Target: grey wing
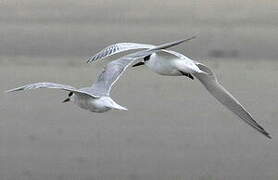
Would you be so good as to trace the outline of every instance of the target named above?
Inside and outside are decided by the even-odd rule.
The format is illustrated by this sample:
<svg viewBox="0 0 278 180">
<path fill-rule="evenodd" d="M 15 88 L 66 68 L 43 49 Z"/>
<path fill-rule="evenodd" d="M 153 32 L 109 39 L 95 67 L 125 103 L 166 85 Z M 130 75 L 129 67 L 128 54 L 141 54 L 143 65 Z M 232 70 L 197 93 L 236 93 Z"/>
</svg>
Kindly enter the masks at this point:
<svg viewBox="0 0 278 180">
<path fill-rule="evenodd" d="M 271 138 L 268 132 L 265 131 L 253 118 L 250 113 L 246 110 L 245 109 L 236 98 L 232 96 L 232 94 L 227 91 L 221 84 L 219 84 L 213 72 L 206 66 L 200 63 L 196 63 L 196 64 L 200 69 L 201 70 L 207 73 L 208 74 L 202 73 L 194 73 L 195 77 L 199 79 L 200 81 L 213 96 L 220 102 L 244 121 L 252 127 L 264 135 L 269 138 Z"/>
<path fill-rule="evenodd" d="M 160 46 L 164 46 L 163 47 L 164 50 L 165 49 L 174 46 L 181 43 L 182 42 L 189 41 L 196 38 L 196 36 L 192 36 L 192 37 L 178 41 L 169 43 L 163 44 L 159 46 L 150 45 L 150 44 L 131 43 L 119 43 L 111 45 L 105 48 L 99 52 L 95 55 L 89 58 L 87 62 L 91 62 L 111 56 L 118 53 L 130 50 L 141 49 L 154 49 L 152 50 L 158 49 L 162 49 Z"/>
<path fill-rule="evenodd" d="M 71 86 L 67 85 L 60 84 L 56 83 L 48 82 L 37 82 L 39 83 L 34 83 L 25 85 L 23 86 L 8 90 L 5 92 L 14 92 L 26 90 L 41 88 L 50 88 L 59 89 L 71 92 L 78 94 L 89 95 L 91 97 L 96 98 L 98 97 L 81 90 L 79 90 Z"/>
<path fill-rule="evenodd" d="M 114 84 L 119 78 L 129 65 L 138 61 L 140 59 L 138 58 L 126 57 L 126 56 L 111 62 L 107 64 L 105 68 L 103 70 L 98 76 L 97 80 L 92 86 L 90 92 L 93 94 L 100 96 L 109 96 L 110 94 L 111 89 Z"/>
<path fill-rule="evenodd" d="M 169 47 L 175 46 L 184 42 L 188 40 L 189 39 L 183 39 L 176 41 L 172 42 L 163 44 L 147 50 L 143 50 L 135 53 L 130 54 L 111 62 L 107 64 L 103 71 L 99 74 L 99 75 L 96 82 L 94 83 L 90 89 L 90 93 L 94 94 L 98 96 L 109 96 L 112 87 L 129 65 L 136 63 L 142 59 L 140 58 L 143 58 L 150 55 L 155 52 L 159 51 L 162 49 L 171 48 Z"/>
<path fill-rule="evenodd" d="M 147 49 L 155 47 L 152 45 L 147 44 L 133 43 L 115 43 L 117 44 L 113 44 L 103 49 L 99 52 L 93 56 L 90 57 L 87 62 L 91 62 L 108 57 L 113 55 L 119 53 L 126 51 L 138 49 Z"/>
</svg>

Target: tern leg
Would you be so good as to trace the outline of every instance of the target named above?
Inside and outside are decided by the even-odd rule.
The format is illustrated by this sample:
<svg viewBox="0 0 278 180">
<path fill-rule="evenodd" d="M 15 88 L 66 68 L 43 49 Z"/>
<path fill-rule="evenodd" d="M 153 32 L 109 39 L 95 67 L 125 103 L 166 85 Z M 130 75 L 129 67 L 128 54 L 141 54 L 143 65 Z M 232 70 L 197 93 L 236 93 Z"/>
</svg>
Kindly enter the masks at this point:
<svg viewBox="0 0 278 180">
<path fill-rule="evenodd" d="M 194 80 L 194 77 L 189 73 L 187 73 L 180 71 L 182 75 L 183 75 L 193 80 Z"/>
<path fill-rule="evenodd" d="M 61 102 L 64 103 L 71 101 L 70 100 L 70 98 L 66 98 L 66 99 Z"/>
<path fill-rule="evenodd" d="M 61 102 L 64 103 L 71 101 L 70 100 L 70 98 L 73 94 L 73 92 L 69 92 L 68 97 L 69 98 L 67 98 L 63 101 Z"/>
<path fill-rule="evenodd" d="M 143 62 L 139 62 L 135 64 L 131 67 L 133 67 L 140 66 L 146 64 Z"/>
<path fill-rule="evenodd" d="M 143 62 L 139 62 L 133 65 L 132 67 L 140 66 L 146 64 L 144 62 L 148 61 L 149 60 L 151 55 L 149 55 L 143 58 L 145 60 Z"/>
</svg>

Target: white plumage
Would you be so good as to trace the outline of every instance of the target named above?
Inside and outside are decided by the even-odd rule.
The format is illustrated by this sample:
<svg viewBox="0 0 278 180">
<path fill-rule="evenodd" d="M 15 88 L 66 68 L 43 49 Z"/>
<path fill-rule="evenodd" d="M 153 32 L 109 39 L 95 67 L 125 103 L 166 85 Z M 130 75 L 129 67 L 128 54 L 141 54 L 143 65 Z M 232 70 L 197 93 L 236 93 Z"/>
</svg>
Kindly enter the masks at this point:
<svg viewBox="0 0 278 180">
<path fill-rule="evenodd" d="M 215 98 L 221 103 L 238 116 L 244 121 L 255 129 L 263 134 L 269 138 L 271 138 L 268 132 L 267 132 L 255 121 L 251 115 L 239 102 L 239 101 L 220 84 L 211 69 L 203 64 L 189 58 L 177 52 L 170 50 L 164 50 L 163 50 L 152 53 L 149 57 L 144 59 L 139 65 L 145 64 L 147 66 L 153 71 L 161 75 L 174 76 L 180 76 L 184 75 L 192 79 L 196 77 Z M 117 43 L 109 46 L 90 58 L 88 62 L 92 62 L 98 60 L 100 60 L 118 53 L 130 50 L 141 49 L 145 49 L 154 48 L 154 45 L 133 43 Z M 108 49 L 114 49 L 109 53 Z M 195 38 L 193 37 L 187 40 Z"/>
</svg>

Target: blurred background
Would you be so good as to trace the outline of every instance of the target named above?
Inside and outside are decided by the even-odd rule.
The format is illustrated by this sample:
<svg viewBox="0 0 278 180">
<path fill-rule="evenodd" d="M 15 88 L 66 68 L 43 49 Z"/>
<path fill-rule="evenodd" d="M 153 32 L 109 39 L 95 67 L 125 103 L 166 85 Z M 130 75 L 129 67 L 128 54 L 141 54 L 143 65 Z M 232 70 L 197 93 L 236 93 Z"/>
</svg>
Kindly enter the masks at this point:
<svg viewBox="0 0 278 180">
<path fill-rule="evenodd" d="M 240 100 L 264 128 L 269 131 L 273 138 L 269 140 L 245 124 L 211 97 L 199 82 L 182 77 L 166 77 L 158 75 L 143 67 L 131 68 L 117 83 L 111 97 L 120 104 L 129 108 L 127 112 L 112 111 L 102 114 L 87 112 L 69 103 L 64 105 L 60 102 L 68 95 L 62 91 L 48 90 L 38 90 L 14 95 L 0 93 L 0 180 L 91 180 L 106 179 L 129 180 L 154 179 L 161 180 L 183 180 L 242 179 L 246 180 L 277 179 L 278 155 L 277 109 L 278 99 L 278 61 L 278 2 L 273 0 L 229 0 L 195 1 L 143 0 L 138 1 L 118 0 L 62 0 L 58 1 L 42 0 L 0 0 L 0 92 L 27 83 L 42 81 L 50 81 L 72 85 L 77 87 L 90 86 L 100 70 L 109 60 L 94 64 L 85 63 L 87 58 L 106 46 L 118 42 L 132 42 L 157 44 L 197 35 L 197 39 L 178 46 L 172 49 L 210 66 L 215 72 L 220 82 Z"/>
</svg>

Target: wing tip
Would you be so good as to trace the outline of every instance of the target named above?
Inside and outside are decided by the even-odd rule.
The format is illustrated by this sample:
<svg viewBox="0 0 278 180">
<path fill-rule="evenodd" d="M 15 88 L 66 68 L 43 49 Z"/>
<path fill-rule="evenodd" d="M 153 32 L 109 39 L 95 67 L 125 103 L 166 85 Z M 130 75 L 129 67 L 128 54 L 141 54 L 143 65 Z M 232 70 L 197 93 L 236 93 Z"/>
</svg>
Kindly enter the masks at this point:
<svg viewBox="0 0 278 180">
<path fill-rule="evenodd" d="M 93 61 L 93 57 L 89 57 L 86 62 L 89 63 L 91 63 Z"/>
<path fill-rule="evenodd" d="M 258 128 L 255 128 L 265 136 L 270 139 L 272 139 L 272 138 L 268 132 L 260 125 L 257 123 L 256 124 Z"/>
<path fill-rule="evenodd" d="M 185 41 L 189 41 L 190 40 L 198 38 L 197 37 L 197 35 L 194 35 L 189 38 L 185 39 Z"/>
<path fill-rule="evenodd" d="M 257 123 L 257 127 L 260 129 L 256 129 L 265 136 L 270 139 L 272 139 L 272 138 L 268 132 L 258 124 Z"/>
<path fill-rule="evenodd" d="M 5 90 L 4 93 L 10 93 L 20 90 L 18 88 L 14 88 L 14 89 Z"/>
<path fill-rule="evenodd" d="M 176 41 L 180 43 L 192 40 L 197 38 L 197 35 L 195 35 L 191 36 L 191 37 L 180 40 Z"/>
<path fill-rule="evenodd" d="M 272 139 L 272 138 L 268 132 L 264 131 L 262 131 L 262 134 L 266 136 L 267 138 Z"/>
</svg>

